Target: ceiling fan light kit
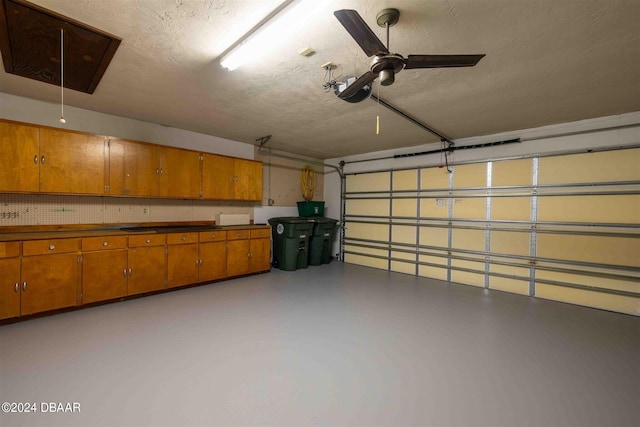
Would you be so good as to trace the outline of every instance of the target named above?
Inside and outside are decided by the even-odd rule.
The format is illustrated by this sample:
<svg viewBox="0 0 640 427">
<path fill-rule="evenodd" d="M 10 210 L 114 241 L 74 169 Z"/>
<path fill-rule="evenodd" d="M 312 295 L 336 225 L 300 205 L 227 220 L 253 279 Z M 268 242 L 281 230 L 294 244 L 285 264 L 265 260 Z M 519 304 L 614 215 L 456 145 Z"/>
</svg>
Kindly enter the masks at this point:
<svg viewBox="0 0 640 427">
<path fill-rule="evenodd" d="M 395 75 L 403 69 L 455 67 L 469 67 L 474 66 L 486 55 L 482 54 L 466 55 L 410 55 L 406 58 L 397 53 L 390 53 L 389 48 L 389 28 L 399 21 L 400 12 L 396 9 L 390 8 L 381 11 L 377 14 L 376 23 L 386 29 L 387 42 L 385 46 L 355 10 L 344 9 L 335 11 L 334 15 L 365 53 L 368 57 L 373 57 L 370 70 L 361 76 L 353 83 L 347 85 L 337 96 L 346 101 L 366 86 L 371 84 L 378 77 L 382 86 L 388 86 L 393 84 L 395 80 Z"/>
</svg>

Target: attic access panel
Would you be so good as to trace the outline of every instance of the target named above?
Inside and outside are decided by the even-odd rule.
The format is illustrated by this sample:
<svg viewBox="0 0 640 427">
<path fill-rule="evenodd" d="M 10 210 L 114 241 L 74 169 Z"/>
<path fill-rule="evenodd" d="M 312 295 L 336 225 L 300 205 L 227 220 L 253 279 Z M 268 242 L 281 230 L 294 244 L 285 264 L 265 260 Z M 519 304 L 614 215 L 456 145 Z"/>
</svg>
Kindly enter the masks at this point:
<svg viewBox="0 0 640 427">
<path fill-rule="evenodd" d="M 0 17 L 0 48 L 5 72 L 59 86 L 61 82 L 60 58 L 61 38 L 61 29 L 64 29 L 64 87 L 91 94 L 94 92 L 121 42 L 120 38 L 23 0 L 1 0 Z"/>
</svg>

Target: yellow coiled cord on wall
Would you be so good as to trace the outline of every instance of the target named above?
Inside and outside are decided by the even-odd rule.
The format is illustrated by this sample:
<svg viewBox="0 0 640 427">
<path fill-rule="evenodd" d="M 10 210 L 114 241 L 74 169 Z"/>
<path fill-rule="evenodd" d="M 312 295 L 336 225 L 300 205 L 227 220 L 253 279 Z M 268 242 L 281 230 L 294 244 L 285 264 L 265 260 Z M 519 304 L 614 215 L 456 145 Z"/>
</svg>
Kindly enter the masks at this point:
<svg viewBox="0 0 640 427">
<path fill-rule="evenodd" d="M 310 166 L 306 165 L 302 170 L 300 182 L 301 185 L 302 195 L 305 201 L 312 200 L 316 186 L 316 178 L 314 169 Z"/>
</svg>

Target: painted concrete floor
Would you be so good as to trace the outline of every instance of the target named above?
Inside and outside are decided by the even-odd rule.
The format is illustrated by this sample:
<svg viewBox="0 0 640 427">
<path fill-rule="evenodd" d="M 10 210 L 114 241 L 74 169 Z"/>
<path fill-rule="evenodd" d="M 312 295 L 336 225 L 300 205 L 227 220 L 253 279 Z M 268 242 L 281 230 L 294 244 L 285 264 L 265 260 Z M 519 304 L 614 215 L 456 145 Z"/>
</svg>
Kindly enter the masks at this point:
<svg viewBox="0 0 640 427">
<path fill-rule="evenodd" d="M 293 272 L 279 271 L 0 327 L 0 402 L 36 403 L 37 413 L 0 414 L 1 426 L 317 426 L 640 426 L 640 318 L 399 274 L 336 262 Z M 48 402 L 79 404 L 80 413 L 52 413 Z"/>
</svg>

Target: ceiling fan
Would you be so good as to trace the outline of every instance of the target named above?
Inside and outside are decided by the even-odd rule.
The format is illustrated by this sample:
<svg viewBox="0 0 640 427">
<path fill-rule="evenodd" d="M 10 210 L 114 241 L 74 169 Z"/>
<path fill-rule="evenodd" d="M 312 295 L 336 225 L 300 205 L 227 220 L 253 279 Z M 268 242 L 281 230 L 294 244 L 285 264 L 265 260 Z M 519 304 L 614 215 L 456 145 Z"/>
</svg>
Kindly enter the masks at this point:
<svg viewBox="0 0 640 427">
<path fill-rule="evenodd" d="M 389 28 L 397 23 L 399 19 L 399 11 L 395 9 L 385 9 L 378 13 L 376 21 L 379 26 L 386 28 L 387 42 L 386 47 L 355 10 L 344 9 L 335 11 L 334 15 L 369 57 L 374 57 L 369 71 L 364 74 L 338 94 L 339 98 L 346 99 L 358 93 L 361 89 L 380 77 L 380 84 L 384 86 L 391 85 L 395 80 L 395 74 L 404 69 L 457 67 L 466 67 L 475 66 L 486 54 L 440 55 L 410 55 L 406 58 L 399 54 L 390 52 L 388 48 L 389 44 Z"/>
</svg>

